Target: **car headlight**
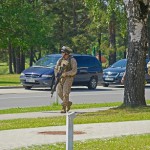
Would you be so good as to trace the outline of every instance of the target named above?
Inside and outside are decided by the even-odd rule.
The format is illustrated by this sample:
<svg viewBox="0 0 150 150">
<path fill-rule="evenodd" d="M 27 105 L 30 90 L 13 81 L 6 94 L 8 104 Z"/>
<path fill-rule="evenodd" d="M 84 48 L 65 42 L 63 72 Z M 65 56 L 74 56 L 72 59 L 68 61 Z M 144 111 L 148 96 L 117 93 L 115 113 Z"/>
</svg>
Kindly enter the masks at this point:
<svg viewBox="0 0 150 150">
<path fill-rule="evenodd" d="M 122 77 L 123 76 L 125 72 L 122 72 L 118 75 Z"/>
<path fill-rule="evenodd" d="M 21 76 L 24 76 L 26 74 L 22 73 L 21 72 Z"/>
<path fill-rule="evenodd" d="M 42 74 L 42 77 L 46 78 L 50 78 L 54 75 L 48 75 L 44 74 L 43 76 Z"/>
</svg>

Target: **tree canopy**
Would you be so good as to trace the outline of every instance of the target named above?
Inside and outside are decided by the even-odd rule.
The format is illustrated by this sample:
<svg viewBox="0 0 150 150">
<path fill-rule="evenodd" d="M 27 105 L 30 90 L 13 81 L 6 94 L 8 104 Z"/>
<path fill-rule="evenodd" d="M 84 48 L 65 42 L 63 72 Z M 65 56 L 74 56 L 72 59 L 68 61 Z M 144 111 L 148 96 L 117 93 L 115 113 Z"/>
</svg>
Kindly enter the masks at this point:
<svg viewBox="0 0 150 150">
<path fill-rule="evenodd" d="M 119 59 L 127 57 L 128 61 L 127 63 L 126 78 L 124 98 L 124 106 L 137 106 L 146 105 L 144 88 L 145 84 L 144 75 L 145 77 L 145 62 L 146 54 L 150 54 L 147 46 L 150 41 L 150 14 L 149 16 L 150 2 L 147 0 L 105 0 L 74 0 L 0 0 L 0 23 L 0 62 L 8 62 L 9 68 L 9 73 L 19 73 L 25 69 L 25 62 L 29 63 L 30 66 L 43 55 L 60 52 L 60 48 L 64 45 L 71 47 L 75 53 L 81 53 L 97 55 L 98 53 L 100 61 L 103 54 L 108 61 L 106 65 L 110 65 Z"/>
<path fill-rule="evenodd" d="M 124 58 L 124 53 L 126 49 L 126 44 L 125 42 L 127 38 L 126 33 L 126 17 L 124 11 L 124 7 L 122 2 L 118 1 L 76 0 L 49 0 L 0 0 L 0 22 L 1 20 L 0 29 L 0 51 L 4 53 L 0 57 L 0 62 L 8 61 L 9 67 L 9 72 L 12 73 L 14 72 L 19 73 L 25 68 L 25 65 L 21 65 L 28 61 L 32 65 L 37 59 L 46 54 L 55 53 L 59 53 L 61 46 L 66 45 L 72 48 L 75 53 L 85 53 L 92 54 L 93 49 L 96 50 L 95 55 L 99 52 L 107 58 L 112 63 L 117 59 Z M 112 21 L 115 14 L 115 23 L 112 23 Z"/>
</svg>

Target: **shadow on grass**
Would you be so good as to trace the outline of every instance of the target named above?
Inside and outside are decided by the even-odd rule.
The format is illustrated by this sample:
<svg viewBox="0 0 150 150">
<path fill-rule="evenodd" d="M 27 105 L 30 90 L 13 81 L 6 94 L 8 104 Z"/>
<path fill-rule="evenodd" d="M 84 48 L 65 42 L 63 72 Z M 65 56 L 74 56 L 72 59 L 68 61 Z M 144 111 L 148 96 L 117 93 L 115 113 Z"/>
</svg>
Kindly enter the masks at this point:
<svg viewBox="0 0 150 150">
<path fill-rule="evenodd" d="M 111 108 L 109 109 L 116 110 L 121 110 L 131 112 L 136 112 L 134 113 L 139 112 L 137 113 L 142 112 L 150 112 L 150 105 L 144 106 L 132 107 L 126 106 L 126 107 L 121 105 L 115 108 Z"/>
<path fill-rule="evenodd" d="M 111 114 L 112 115 L 116 115 L 120 113 L 125 114 L 134 114 L 138 113 L 136 114 L 142 113 L 140 114 L 144 113 L 148 113 L 147 116 L 150 112 L 150 106 L 147 106 L 143 107 L 139 107 L 133 108 L 129 107 L 131 108 L 128 107 L 124 108 L 126 107 L 122 108 L 118 107 L 107 109 L 109 110 L 101 110 L 94 112 L 81 112 L 77 113 L 77 116 L 90 116 L 88 117 L 93 116 L 107 116 Z"/>
</svg>

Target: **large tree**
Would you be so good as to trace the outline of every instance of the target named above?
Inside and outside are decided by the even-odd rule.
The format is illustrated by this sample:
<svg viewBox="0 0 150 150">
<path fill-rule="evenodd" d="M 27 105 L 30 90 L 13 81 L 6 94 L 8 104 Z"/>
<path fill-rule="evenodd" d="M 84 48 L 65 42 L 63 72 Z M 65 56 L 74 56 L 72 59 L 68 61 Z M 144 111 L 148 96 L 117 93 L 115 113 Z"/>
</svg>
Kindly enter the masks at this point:
<svg viewBox="0 0 150 150">
<path fill-rule="evenodd" d="M 147 50 L 147 42 L 148 44 L 147 37 L 147 27 L 148 11 L 150 3 L 149 0 L 124 0 L 124 2 L 127 14 L 128 22 L 128 54 L 127 59 L 128 59 L 127 63 L 126 76 L 125 88 L 124 93 L 124 105 L 133 107 L 138 106 L 144 106 L 146 105 L 145 96 L 145 61 Z"/>
</svg>

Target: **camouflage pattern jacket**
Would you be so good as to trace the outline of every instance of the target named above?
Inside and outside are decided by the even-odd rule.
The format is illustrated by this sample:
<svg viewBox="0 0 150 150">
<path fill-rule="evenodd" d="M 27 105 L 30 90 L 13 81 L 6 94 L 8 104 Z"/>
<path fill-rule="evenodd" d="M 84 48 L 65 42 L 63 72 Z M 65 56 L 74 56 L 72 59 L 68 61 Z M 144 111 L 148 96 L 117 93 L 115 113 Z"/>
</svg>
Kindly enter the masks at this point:
<svg viewBox="0 0 150 150">
<path fill-rule="evenodd" d="M 74 77 L 76 75 L 77 71 L 77 63 L 75 59 L 76 58 L 74 58 L 70 55 L 68 59 L 65 59 L 61 57 L 57 62 L 56 66 L 55 67 L 55 76 L 57 76 L 57 74 L 60 70 L 63 66 L 64 68 L 63 74 L 64 72 L 66 76 L 67 77 Z"/>
</svg>

